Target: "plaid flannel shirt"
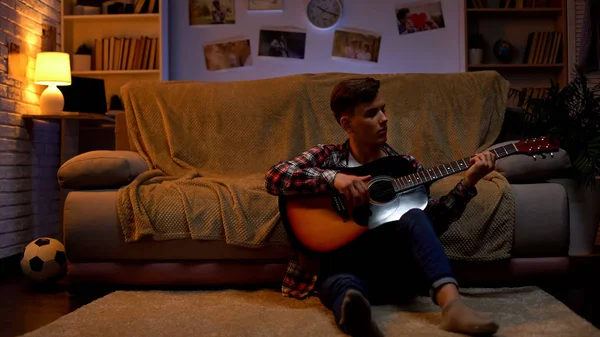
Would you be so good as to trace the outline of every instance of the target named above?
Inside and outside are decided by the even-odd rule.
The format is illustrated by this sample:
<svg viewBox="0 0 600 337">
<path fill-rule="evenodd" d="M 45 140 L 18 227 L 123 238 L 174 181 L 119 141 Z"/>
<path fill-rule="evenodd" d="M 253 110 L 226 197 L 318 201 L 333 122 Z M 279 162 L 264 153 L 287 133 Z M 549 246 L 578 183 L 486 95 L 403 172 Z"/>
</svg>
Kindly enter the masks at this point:
<svg viewBox="0 0 600 337">
<path fill-rule="evenodd" d="M 335 191 L 333 183 L 336 174 L 340 168 L 346 167 L 349 155 L 349 140 L 344 143 L 337 145 L 319 145 L 304 152 L 296 158 L 276 164 L 266 173 L 265 184 L 268 193 L 274 195 L 287 195 L 310 194 Z M 425 209 L 437 231 L 442 232 L 454 221 L 461 216 L 467 204 L 478 193 L 475 188 L 467 188 L 461 180 L 448 194 L 436 200 L 430 196 L 428 204 Z M 318 276 L 303 269 L 300 265 L 297 252 L 295 252 L 289 262 L 287 271 L 282 284 L 282 295 L 300 299 L 308 298 L 314 290 Z M 405 154 L 399 154 L 387 144 L 383 144 L 381 149 L 389 156 L 401 156 L 410 162 L 416 170 L 423 170 L 422 165 L 412 156 Z"/>
</svg>

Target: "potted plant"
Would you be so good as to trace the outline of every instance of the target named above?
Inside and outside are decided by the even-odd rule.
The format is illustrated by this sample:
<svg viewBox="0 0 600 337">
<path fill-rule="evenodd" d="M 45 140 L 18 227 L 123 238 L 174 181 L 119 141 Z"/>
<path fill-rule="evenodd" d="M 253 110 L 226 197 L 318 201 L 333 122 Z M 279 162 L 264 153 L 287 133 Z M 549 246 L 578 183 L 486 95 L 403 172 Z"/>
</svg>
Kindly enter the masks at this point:
<svg viewBox="0 0 600 337">
<path fill-rule="evenodd" d="M 485 41 L 481 34 L 475 34 L 470 36 L 468 40 L 469 60 L 469 64 L 481 64 L 483 60 L 483 52 Z"/>
<path fill-rule="evenodd" d="M 536 137 L 544 135 L 555 136 L 560 142 L 560 146 L 568 153 L 572 166 L 572 177 L 581 185 L 588 187 L 595 187 L 595 181 L 600 172 L 600 85 L 592 86 L 585 74 L 580 68 L 575 68 L 573 80 L 561 89 L 556 82 L 551 81 L 551 86 L 542 98 L 536 98 L 524 97 L 523 92 L 516 89 L 510 89 L 510 97 L 519 96 L 523 102 L 523 106 L 521 131 L 524 137 Z"/>
<path fill-rule="evenodd" d="M 73 58 L 73 71 L 88 71 L 91 69 L 92 59 L 92 49 L 85 44 L 81 44 L 83 45 L 79 46 Z"/>
</svg>

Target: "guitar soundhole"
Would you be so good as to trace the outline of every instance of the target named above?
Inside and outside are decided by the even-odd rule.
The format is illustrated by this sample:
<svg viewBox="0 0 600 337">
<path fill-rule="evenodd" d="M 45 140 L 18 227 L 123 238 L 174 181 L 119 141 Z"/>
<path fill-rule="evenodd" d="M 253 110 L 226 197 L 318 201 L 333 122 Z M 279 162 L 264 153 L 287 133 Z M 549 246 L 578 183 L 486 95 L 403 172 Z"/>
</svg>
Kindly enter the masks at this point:
<svg viewBox="0 0 600 337">
<path fill-rule="evenodd" d="M 394 188 L 391 181 L 377 181 L 372 184 L 369 189 L 369 193 L 372 200 L 381 203 L 385 203 L 391 201 L 396 195 Z"/>
</svg>

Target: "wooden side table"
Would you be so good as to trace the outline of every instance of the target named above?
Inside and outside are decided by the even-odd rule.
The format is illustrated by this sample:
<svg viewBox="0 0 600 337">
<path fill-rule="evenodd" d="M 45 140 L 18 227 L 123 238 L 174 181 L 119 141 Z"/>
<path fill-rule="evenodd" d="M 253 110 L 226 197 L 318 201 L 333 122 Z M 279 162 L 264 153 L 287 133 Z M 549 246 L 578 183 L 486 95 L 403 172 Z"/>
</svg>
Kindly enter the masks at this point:
<svg viewBox="0 0 600 337">
<path fill-rule="evenodd" d="M 97 122 L 101 124 L 109 123 L 114 125 L 115 121 L 114 117 L 101 114 L 85 113 L 72 113 L 64 113 L 52 115 L 30 115 L 32 114 L 22 115 L 22 118 L 28 120 L 43 120 L 60 122 L 60 162 L 61 166 L 65 162 L 79 153 L 79 143 L 78 145 L 80 122 L 87 121 Z"/>
<path fill-rule="evenodd" d="M 79 149 L 80 127 L 82 122 L 91 123 L 100 125 L 105 124 L 110 124 L 114 127 L 115 120 L 113 116 L 109 116 L 101 114 L 85 113 L 75 113 L 69 112 L 58 114 L 49 115 L 37 114 L 25 114 L 20 116 L 25 120 L 26 127 L 31 134 L 33 131 L 33 120 L 42 120 L 60 123 L 60 131 L 59 154 L 60 158 L 59 165 L 61 165 L 73 157 L 79 154 Z M 68 191 L 59 186 L 60 200 L 59 208 L 60 230 L 60 238 L 63 238 L 63 207 L 66 195 Z"/>
</svg>

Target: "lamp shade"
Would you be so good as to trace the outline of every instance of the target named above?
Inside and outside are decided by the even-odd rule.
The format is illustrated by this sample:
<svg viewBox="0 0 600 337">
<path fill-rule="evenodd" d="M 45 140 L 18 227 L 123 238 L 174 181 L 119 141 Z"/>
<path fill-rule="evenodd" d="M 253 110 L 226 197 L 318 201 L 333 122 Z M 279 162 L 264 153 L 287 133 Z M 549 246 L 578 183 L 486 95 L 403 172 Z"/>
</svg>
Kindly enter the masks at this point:
<svg viewBox="0 0 600 337">
<path fill-rule="evenodd" d="M 70 58 L 68 53 L 56 52 L 41 52 L 37 54 L 36 61 L 36 65 L 34 77 L 34 83 L 42 85 L 54 85 L 61 86 L 70 85 L 71 81 Z"/>
</svg>

